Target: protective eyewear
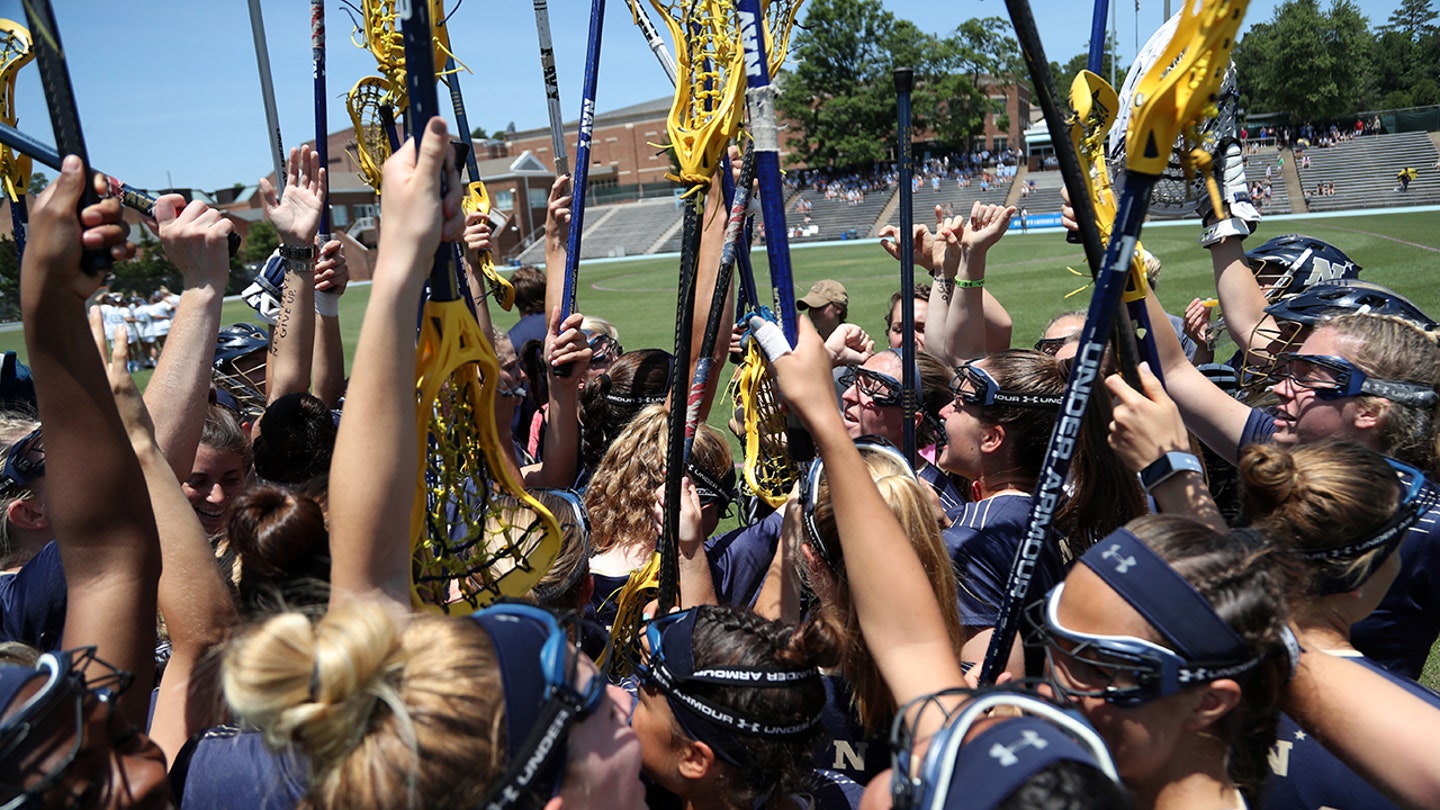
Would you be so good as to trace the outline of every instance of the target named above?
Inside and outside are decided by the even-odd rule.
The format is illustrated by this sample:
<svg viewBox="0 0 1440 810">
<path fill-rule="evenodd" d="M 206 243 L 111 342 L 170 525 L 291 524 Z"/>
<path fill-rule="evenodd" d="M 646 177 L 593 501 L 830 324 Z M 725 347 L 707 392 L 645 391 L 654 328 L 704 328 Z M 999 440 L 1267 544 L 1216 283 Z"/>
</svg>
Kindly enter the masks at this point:
<svg viewBox="0 0 1440 810">
<path fill-rule="evenodd" d="M 17 491 L 25 488 L 45 474 L 45 459 L 43 443 L 42 428 L 38 427 L 15 442 L 6 450 L 3 466 L 0 470 L 0 491 Z"/>
<path fill-rule="evenodd" d="M 1028 616 L 1033 639 L 1044 646 L 1050 676 L 1055 689 L 1070 698 L 1084 697 L 1099 698 L 1112 705 L 1133 707 L 1173 694 L 1190 685 L 1239 676 L 1258 665 L 1259 659 L 1209 662 L 1187 661 L 1171 649 L 1150 641 L 1133 637 L 1083 633 L 1063 627 L 1058 620 L 1058 605 L 1065 586 L 1063 582 L 1056 585 L 1043 601 L 1032 607 Z"/>
<path fill-rule="evenodd" d="M 522 603 L 496 603 L 473 614 L 495 623 L 520 622 L 539 624 L 546 637 L 541 649 L 539 665 L 545 681 L 543 693 L 544 705 L 526 738 L 513 757 L 510 766 L 491 791 L 484 806 L 493 810 L 502 810 L 514 806 L 537 806 L 544 803 L 535 791 L 539 788 L 550 787 L 549 798 L 559 793 L 559 778 L 550 786 L 533 784 L 539 776 L 553 772 L 552 763 L 563 757 L 565 736 L 572 725 L 592 715 L 603 703 L 606 681 L 597 668 L 585 685 L 579 688 L 574 686 L 580 655 L 570 642 L 566 625 L 583 623 L 571 613 L 558 618 L 545 609 Z M 602 631 L 596 636 L 605 638 L 609 654 L 609 636 Z"/>
<path fill-rule="evenodd" d="M 827 541 L 818 529 L 815 513 L 820 480 L 824 473 L 823 459 L 817 458 L 810 466 L 805 476 L 801 477 L 800 504 L 802 511 L 802 521 L 809 545 L 829 568 L 837 573 L 842 571 L 842 558 L 840 546 Z M 881 454 L 889 457 L 918 480 L 916 474 L 901 451 L 883 437 L 870 435 L 858 438 L 855 443 L 862 454 L 867 452 Z"/>
<path fill-rule="evenodd" d="M 1331 400 L 1365 394 L 1416 407 L 1428 407 L 1436 403 L 1437 395 L 1431 387 L 1411 382 L 1373 378 L 1347 360 L 1336 356 L 1304 354 L 1287 352 L 1277 355 L 1277 378 L 1290 380 L 1294 385 L 1314 391 L 1319 399 Z"/>
<path fill-rule="evenodd" d="M 1058 407 L 1062 400 L 1062 395 L 1034 394 L 1004 390 L 986 370 L 971 362 L 956 367 L 956 375 L 949 384 L 949 388 L 959 401 L 971 406 L 987 406 L 996 405 L 1018 407 Z"/>
<path fill-rule="evenodd" d="M 900 406 L 903 387 L 900 381 L 886 374 L 858 367 L 848 367 L 839 377 L 840 384 L 847 389 L 853 386 L 860 392 L 866 395 L 876 406 Z"/>
<path fill-rule="evenodd" d="M 1119 778 L 1108 748 L 1094 729 L 1074 708 L 1044 698 L 1032 691 L 1035 684 L 1021 681 L 981 690 L 955 688 L 914 699 L 897 713 L 890 732 L 892 806 L 898 810 L 939 810 L 954 805 L 972 808 L 995 808 L 1036 771 L 1057 760 L 1077 760 L 1092 765 L 1118 784 Z M 926 712 L 939 710 L 945 714 L 944 726 L 930 740 L 923 757 L 916 757 L 917 738 L 915 731 Z M 990 716 L 997 707 L 1020 712 L 1020 718 L 1005 720 L 966 743 L 975 723 Z M 953 789 L 963 786 L 963 800 L 953 796 Z"/>
<path fill-rule="evenodd" d="M 1291 551 L 1295 558 L 1309 562 L 1319 562 L 1333 560 L 1354 560 L 1376 549 L 1384 549 L 1365 567 L 1342 576 L 1322 578 L 1318 586 L 1322 595 L 1348 592 L 1357 588 L 1396 550 L 1401 546 L 1410 529 L 1418 522 L 1419 518 L 1436 504 L 1437 492 L 1428 485 L 1423 471 L 1393 459 L 1385 459 L 1396 472 L 1403 489 L 1402 499 L 1393 517 L 1383 526 L 1367 537 L 1338 548 Z"/>
<path fill-rule="evenodd" d="M 593 353 L 589 364 L 593 366 L 609 364 L 623 354 L 624 350 L 619 341 L 607 334 L 601 333 L 588 338 L 588 344 Z"/>
<path fill-rule="evenodd" d="M 91 646 L 62 652 L 46 653 L 40 657 L 35 670 L 46 679 L 40 688 L 0 726 L 0 761 L 15 761 L 37 742 L 29 738 L 31 733 L 56 711 L 74 710 L 73 733 L 69 736 L 70 748 L 40 780 L 27 788 L 22 785 L 2 785 L 0 789 L 8 796 L 0 806 L 0 810 L 8 810 L 41 805 L 42 797 L 62 780 L 78 758 L 86 741 L 85 729 L 90 699 L 96 700 L 106 708 L 107 720 L 114 713 L 116 700 L 133 682 L 132 676 L 95 657 L 95 647 Z"/>
<path fill-rule="evenodd" d="M 1069 335 L 1047 338 L 1042 337 L 1041 339 L 1037 340 L 1033 347 L 1036 350 L 1052 356 L 1056 356 L 1062 348 L 1070 343 L 1077 341 L 1079 337 L 1079 333 Z"/>
</svg>

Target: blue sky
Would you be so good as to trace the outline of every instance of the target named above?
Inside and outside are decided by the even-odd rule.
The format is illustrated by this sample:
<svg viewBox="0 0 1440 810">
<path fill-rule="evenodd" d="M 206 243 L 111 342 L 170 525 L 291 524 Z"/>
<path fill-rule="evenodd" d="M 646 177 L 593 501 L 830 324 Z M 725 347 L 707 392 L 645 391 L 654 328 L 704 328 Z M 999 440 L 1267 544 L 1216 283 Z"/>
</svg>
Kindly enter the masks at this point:
<svg viewBox="0 0 1440 810">
<path fill-rule="evenodd" d="M 185 186 L 209 189 L 256 181 L 271 165 L 247 4 L 242 0 L 54 0 L 92 164 L 140 188 Z M 458 9 L 448 0 L 454 51 L 474 72 L 460 77 L 471 124 L 495 131 L 512 122 L 522 130 L 547 125 L 531 0 L 463 0 Z M 263 10 L 282 133 L 287 145 L 315 137 L 308 0 L 264 0 Z M 597 104 L 602 111 L 670 94 L 668 82 L 633 24 L 624 0 L 608 0 Z M 590 3 L 586 0 L 549 0 L 562 104 L 568 121 L 578 116 Z M 329 131 L 349 126 L 342 95 L 359 79 L 374 72 L 374 57 L 350 43 L 351 23 L 337 0 L 327 0 Z M 1087 47 L 1091 5 L 1067 0 L 1031 0 L 1049 60 L 1062 61 Z M 938 3 L 933 0 L 883 0 L 890 11 L 938 34 L 971 17 L 1006 16 L 1001 0 Z M 1144 0 L 1138 13 L 1130 0 L 1118 0 L 1118 39 L 1126 65 L 1135 52 L 1137 21 L 1140 44 L 1162 22 L 1163 0 Z M 35 66 L 23 70 L 16 90 L 20 129 L 53 143 Z M 1385 21 L 1399 0 L 1360 0 L 1359 5 L 1375 25 Z M 1246 23 L 1270 20 L 1277 0 L 1253 0 Z M 22 22 L 25 16 L 18 0 L 0 0 L 0 15 Z"/>
</svg>

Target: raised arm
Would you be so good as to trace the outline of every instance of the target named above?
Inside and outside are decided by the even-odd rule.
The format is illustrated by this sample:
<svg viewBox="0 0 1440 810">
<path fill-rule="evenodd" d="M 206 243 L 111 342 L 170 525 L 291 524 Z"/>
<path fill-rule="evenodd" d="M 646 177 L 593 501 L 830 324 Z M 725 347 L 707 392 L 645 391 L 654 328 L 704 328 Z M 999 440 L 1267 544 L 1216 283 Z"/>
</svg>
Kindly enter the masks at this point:
<svg viewBox="0 0 1440 810">
<path fill-rule="evenodd" d="M 875 485 L 840 416 L 823 344 L 812 325 L 801 319 L 799 344 L 794 351 L 774 361 L 773 366 L 784 399 L 810 432 L 824 465 L 852 598 L 868 646 L 898 705 L 918 696 L 964 683 L 937 603 L 921 563 L 899 523 Z"/>
<path fill-rule="evenodd" d="M 148 732 L 172 762 L 190 736 L 222 721 L 216 678 L 195 678 L 198 667 L 210 651 L 222 642 L 239 618 L 226 585 L 222 580 L 208 539 L 176 476 L 157 443 L 151 418 L 131 376 L 127 373 L 128 347 L 123 337 L 114 341 L 114 351 L 108 369 L 111 389 L 145 479 L 157 525 L 163 566 L 158 583 L 158 607 L 166 622 L 172 653 L 164 671 Z M 102 357 L 105 351 L 104 331 L 97 314 L 90 324 Z"/>
<path fill-rule="evenodd" d="M 556 178 L 550 190 L 547 206 L 545 241 L 546 282 L 545 311 L 550 312 L 562 305 L 564 274 L 567 257 L 568 231 L 571 219 L 571 196 L 567 191 L 570 179 L 569 175 L 563 175 Z"/>
<path fill-rule="evenodd" d="M 548 406 L 546 410 L 543 461 L 522 471 L 527 487 L 567 488 L 573 486 L 579 473 L 579 457 L 580 435 L 578 392 L 592 354 L 587 340 L 579 328 L 584 315 L 574 312 L 562 325 L 558 307 L 550 312 L 548 333 L 545 343 L 545 369 L 548 376 Z M 554 370 L 568 366 L 572 369 L 567 376 L 558 376 Z"/>
<path fill-rule="evenodd" d="M 22 265 L 21 299 L 26 341 L 44 433 L 48 514 L 59 547 L 66 576 L 68 602 L 63 639 L 65 647 L 96 645 L 98 658 L 133 674 L 138 687 L 121 696 L 118 708 L 124 721 L 140 729 L 145 725 L 154 666 L 156 591 L 161 565 L 156 525 L 141 470 L 128 440 L 87 325 L 85 303 L 102 278 L 81 271 L 81 247 L 109 251 L 116 259 L 133 255 L 133 247 L 125 243 L 119 200 L 112 198 L 86 208 L 77 218 L 76 211 L 86 179 L 79 158 L 67 155 L 60 176 L 41 194 L 31 212 L 29 241 Z"/>
<path fill-rule="evenodd" d="M 461 183 L 455 170 L 445 122 L 437 116 L 426 125 L 418 150 L 412 137 L 385 162 L 381 237 L 369 304 L 355 353 L 366 361 L 357 365 L 348 390 L 346 417 L 341 421 L 331 466 L 330 493 L 332 576 L 331 605 L 355 598 L 382 598 L 398 611 L 410 610 L 410 577 L 409 506 L 413 499 L 418 448 L 414 387 L 407 382 L 415 379 L 415 316 L 420 304 L 420 293 L 443 235 L 457 239 L 463 226 L 460 199 Z M 440 196 L 442 171 L 448 179 L 448 193 L 442 203 Z"/>
<path fill-rule="evenodd" d="M 210 370 L 220 323 L 223 298 L 229 275 L 228 236 L 233 230 L 233 224 L 203 202 L 193 201 L 187 205 L 179 194 L 160 196 L 155 205 L 158 234 L 166 255 L 182 273 L 184 285 L 165 347 L 145 391 L 145 404 L 154 419 L 155 437 L 177 477 L 190 473 L 203 426 L 211 381 Z"/>
<path fill-rule="evenodd" d="M 339 301 L 346 289 L 350 277 L 342 243 L 333 238 L 322 247 L 315 267 L 314 278 L 316 322 L 311 383 L 311 392 L 333 409 L 344 394 L 345 372 L 344 350 L 339 317 Z"/>
<path fill-rule="evenodd" d="M 983 357 L 991 351 L 988 318 L 991 301 L 998 308 L 998 302 L 987 298 L 983 290 L 988 252 L 1006 233 L 1015 208 L 996 205 L 985 205 L 977 201 L 972 208 L 971 217 L 967 222 L 961 217 L 953 217 L 940 226 L 936 238 L 937 243 L 943 243 L 941 274 L 936 278 L 935 287 L 943 288 L 942 301 L 949 310 L 944 322 L 948 334 L 945 344 L 948 350 L 945 358 L 953 365 Z"/>
<path fill-rule="evenodd" d="M 324 195 L 325 168 L 320 166 L 315 150 L 307 146 L 291 149 L 286 166 L 286 184 L 279 198 L 267 177 L 259 181 L 266 212 L 278 232 L 285 271 L 280 310 L 271 339 L 266 379 L 267 402 L 272 402 L 284 394 L 309 391 L 314 348 L 315 241 L 322 209 L 326 202 Z M 287 252 L 311 256 L 307 259 L 286 257 Z"/>
</svg>

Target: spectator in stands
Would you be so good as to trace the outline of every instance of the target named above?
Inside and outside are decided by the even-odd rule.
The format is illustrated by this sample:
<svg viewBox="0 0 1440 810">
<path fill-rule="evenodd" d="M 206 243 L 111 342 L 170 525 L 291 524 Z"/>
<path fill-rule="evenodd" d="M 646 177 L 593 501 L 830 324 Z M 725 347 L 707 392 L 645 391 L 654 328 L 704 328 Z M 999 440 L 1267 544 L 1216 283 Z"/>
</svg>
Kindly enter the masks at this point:
<svg viewBox="0 0 1440 810">
<path fill-rule="evenodd" d="M 796 301 L 797 309 L 807 312 L 811 321 L 822 338 L 827 338 L 840 324 L 845 322 L 848 314 L 848 293 L 843 285 L 834 280 L 824 279 L 815 283 L 806 295 Z"/>
<path fill-rule="evenodd" d="M 519 322 L 507 332 L 516 351 L 522 350 L 526 343 L 532 340 L 544 341 L 547 329 L 545 311 L 545 292 L 546 284 L 544 270 L 531 266 L 523 266 L 514 271 L 511 277 L 511 281 L 515 289 L 515 304 L 521 316 Z"/>
<path fill-rule="evenodd" d="M 1396 174 L 1400 184 L 1399 191 L 1404 192 L 1408 191 L 1409 184 L 1415 179 L 1418 174 L 1417 170 L 1412 167 L 1405 167 Z"/>
</svg>

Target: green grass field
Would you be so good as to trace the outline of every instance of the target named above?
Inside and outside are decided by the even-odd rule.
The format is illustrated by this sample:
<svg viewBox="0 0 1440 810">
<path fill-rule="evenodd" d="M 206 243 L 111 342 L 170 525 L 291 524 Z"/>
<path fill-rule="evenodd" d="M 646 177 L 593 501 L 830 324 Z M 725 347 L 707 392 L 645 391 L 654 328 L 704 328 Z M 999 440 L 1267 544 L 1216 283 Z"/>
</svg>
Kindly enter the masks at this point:
<svg viewBox="0 0 1440 810">
<path fill-rule="evenodd" d="M 1353 213 L 1342 217 L 1267 221 L 1249 245 L 1280 234 L 1302 232 L 1335 243 L 1364 268 L 1361 278 L 1396 289 L 1432 315 L 1440 315 L 1440 285 L 1431 277 L 1440 271 L 1440 229 L 1434 212 L 1408 213 Z M 1081 247 L 1066 243 L 1061 232 L 1012 233 L 994 248 L 988 260 L 987 286 L 1013 315 L 1015 345 L 1029 345 L 1054 313 L 1087 306 L 1088 291 L 1065 298 L 1089 279 L 1070 273 L 1067 266 L 1085 272 Z M 677 258 L 652 258 L 587 264 L 582 268 L 578 304 L 582 312 L 605 317 L 617 325 L 626 348 L 673 347 Z M 798 295 L 822 277 L 841 281 L 850 293 L 850 321 L 860 324 L 884 345 L 884 319 L 890 295 L 898 288 L 899 266 L 871 239 L 848 245 L 793 249 L 791 258 Z M 1192 298 L 1215 295 L 1209 255 L 1196 244 L 1198 225 L 1147 227 L 1143 244 L 1165 262 L 1158 294 L 1171 312 L 1180 313 Z M 342 298 L 342 319 L 348 367 L 355 363 L 353 353 L 370 288 L 356 285 Z M 223 323 L 250 320 L 251 312 L 242 302 L 227 302 Z M 15 349 L 24 356 L 23 336 L 19 330 L 0 332 L 0 350 Z M 756 273 L 763 288 L 769 273 L 763 249 L 753 252 Z M 1440 656 L 1433 654 L 1424 679 L 1432 686 L 1440 685 Z M 716 407 L 710 421 L 723 431 L 728 408 Z M 496 312 L 497 325 L 507 328 L 517 319 L 510 313 Z"/>
</svg>

